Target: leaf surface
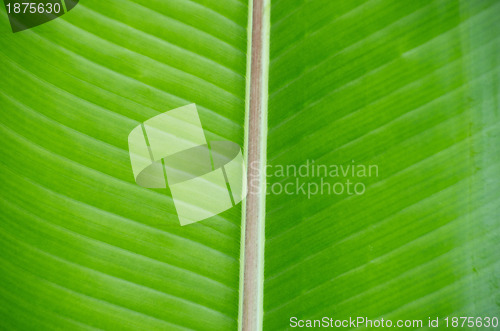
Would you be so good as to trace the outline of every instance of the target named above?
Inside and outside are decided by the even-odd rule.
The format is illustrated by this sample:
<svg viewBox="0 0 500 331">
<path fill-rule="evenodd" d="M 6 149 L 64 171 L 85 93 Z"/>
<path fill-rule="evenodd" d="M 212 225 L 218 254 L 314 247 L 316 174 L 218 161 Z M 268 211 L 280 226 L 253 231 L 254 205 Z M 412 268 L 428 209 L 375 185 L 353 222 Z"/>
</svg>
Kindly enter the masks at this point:
<svg viewBox="0 0 500 331">
<path fill-rule="evenodd" d="M 498 17 L 500 10 L 499 1 L 318 1 L 273 1 L 271 11 L 271 38 L 267 154 L 268 164 L 268 194 L 266 202 L 266 236 L 264 302 L 264 329 L 277 330 L 290 328 L 290 318 L 308 319 L 357 317 L 424 320 L 456 314 L 460 316 L 497 316 L 499 312 L 499 197 L 499 76 L 500 50 Z M 279 166 L 299 167 L 308 162 L 325 166 L 378 166 L 371 176 L 348 172 L 347 176 L 281 175 Z M 295 191 L 290 195 L 269 193 L 274 184 L 276 193 L 289 182 L 289 192 L 297 187 L 296 181 L 319 187 L 319 193 L 310 196 Z M 343 194 L 321 192 L 321 179 L 332 187 L 336 182 L 344 183 Z M 346 194 L 346 181 L 364 184 L 364 194 Z"/>
<path fill-rule="evenodd" d="M 226 139 L 242 145 L 244 133 L 247 5 L 245 1 L 228 0 L 221 4 L 204 1 L 110 1 L 88 0 L 81 3 L 61 18 L 35 28 L 14 34 L 10 32 L 6 12 L 1 11 L 0 59 L 3 73 L 0 85 L 0 102 L 2 106 L 0 159 L 1 203 L 1 324 L 8 329 L 39 329 L 217 330 L 237 328 L 239 286 L 240 206 L 199 224 L 181 228 L 169 192 L 164 189 L 151 190 L 135 185 L 128 154 L 127 137 L 133 128 L 153 116 L 189 103 L 197 103 L 207 139 Z"/>
<path fill-rule="evenodd" d="M 500 44 L 500 1 L 272 0 L 271 9 L 267 128 L 262 130 L 267 150 L 267 185 L 265 227 L 264 292 L 264 330 L 290 329 L 290 318 L 309 319 L 355 317 L 422 320 L 450 316 L 500 316 L 499 291 L 500 134 Z M 13 35 L 4 8 L 0 14 L 0 60 L 2 64 L 0 144 L 0 249 L 0 324 L 4 329 L 71 330 L 237 330 L 240 299 L 240 247 L 242 204 L 207 220 L 181 228 L 169 189 L 145 189 L 134 183 L 127 143 L 129 131 L 154 115 L 195 102 L 208 140 L 228 140 L 245 147 L 252 132 L 245 132 L 245 110 L 248 105 L 247 32 L 249 5 L 246 0 L 125 0 L 85 0 L 59 19 Z"/>
</svg>

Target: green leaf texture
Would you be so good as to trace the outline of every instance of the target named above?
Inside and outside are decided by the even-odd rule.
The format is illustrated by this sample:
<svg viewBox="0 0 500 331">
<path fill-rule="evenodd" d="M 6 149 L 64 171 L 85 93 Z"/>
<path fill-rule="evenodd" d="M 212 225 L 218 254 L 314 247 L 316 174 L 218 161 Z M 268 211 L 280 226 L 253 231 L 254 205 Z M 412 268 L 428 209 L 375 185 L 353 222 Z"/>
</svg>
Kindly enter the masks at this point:
<svg viewBox="0 0 500 331">
<path fill-rule="evenodd" d="M 363 179 L 367 191 L 362 195 L 316 195 L 308 199 L 302 195 L 268 195 L 266 202 L 266 234 L 264 302 L 264 330 L 288 329 L 290 316 L 309 319 L 327 316 L 339 319 L 361 316 L 370 318 L 423 319 L 450 316 L 498 316 L 500 312 L 499 159 L 500 82 L 499 78 L 500 50 L 500 1 L 456 1 L 338 0 L 298 1 L 272 1 L 270 55 L 268 161 L 268 165 L 300 165 L 310 160 L 323 165 L 378 164 L 379 175 Z M 269 185 L 296 179 L 268 177 Z"/>
<path fill-rule="evenodd" d="M 422 319 L 451 316 L 500 316 L 500 67 L 500 0 L 271 0 L 267 153 L 268 169 L 311 162 L 323 165 L 377 165 L 378 176 L 348 179 L 366 184 L 364 195 L 268 194 L 265 215 L 264 330 L 290 329 L 290 318 L 312 319 L 326 316 L 338 319 L 353 317 L 404 319 Z M 245 146 L 245 117 L 247 78 L 247 31 L 249 4 L 244 0 L 84 0 L 59 19 L 13 35 L 3 6 L 0 12 L 0 184 L 0 330 L 234 330 L 238 329 L 241 217 L 241 205 L 208 220 L 180 228 L 169 189 L 144 189 L 134 183 L 127 146 L 128 132 L 147 119 L 177 107 L 196 102 L 208 140 L 229 140 Z M 296 183 L 295 176 L 277 177 L 271 171 L 267 178 L 269 188 L 274 184 Z M 298 178 L 303 182 L 319 182 L 317 178 Z"/>
<path fill-rule="evenodd" d="M 248 4 L 244 1 L 85 0 L 61 18 L 27 31 L 11 33 L 4 6 L 0 14 L 0 62 L 2 67 L 0 85 L 1 122 L 0 169 L 1 194 L 0 251 L 0 328 L 7 330 L 68 330 L 91 329 L 127 330 L 233 330 L 237 328 L 239 286 L 240 208 L 235 208 L 199 224 L 180 228 L 169 191 L 142 188 L 135 184 L 131 169 L 127 143 L 128 133 L 143 121 L 171 109 L 196 102 L 208 140 L 220 138 L 243 144 L 244 133 Z"/>
</svg>

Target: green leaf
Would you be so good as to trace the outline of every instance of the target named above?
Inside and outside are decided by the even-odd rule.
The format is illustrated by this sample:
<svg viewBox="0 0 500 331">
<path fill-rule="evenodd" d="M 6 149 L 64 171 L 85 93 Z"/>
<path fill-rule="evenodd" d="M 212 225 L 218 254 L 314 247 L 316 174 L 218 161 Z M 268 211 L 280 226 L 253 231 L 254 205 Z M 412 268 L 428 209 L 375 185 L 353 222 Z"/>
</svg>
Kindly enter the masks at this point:
<svg viewBox="0 0 500 331">
<path fill-rule="evenodd" d="M 0 127 L 0 252 L 0 328 L 11 330 L 236 330 L 248 316 L 242 316 L 244 283 L 263 287 L 263 304 L 249 312 L 263 311 L 263 330 L 291 329 L 290 319 L 353 318 L 422 320 L 424 329 L 429 318 L 440 318 L 440 330 L 447 316 L 500 317 L 500 219 L 500 101 L 500 24 L 500 2 L 496 0 L 465 1 L 329 0 L 216 0 L 85 0 L 58 19 L 18 33 L 12 33 L 5 8 L 0 11 L 1 114 Z M 249 160 L 255 155 L 254 142 L 265 152 L 267 176 L 255 201 L 266 203 L 260 219 L 242 209 L 243 203 L 205 221 L 181 227 L 169 189 L 148 189 L 135 184 L 126 140 L 131 130 L 157 114 L 192 103 L 197 105 L 207 140 L 228 140 L 245 147 Z M 251 106 L 264 100 L 261 117 L 269 123 L 254 132 L 248 123 L 256 119 Z M 255 272 L 243 279 L 243 253 L 256 257 Z M 256 246 L 240 244 L 244 226 L 256 233 Z M 252 11 L 253 4 L 271 12 L 270 37 L 266 33 L 266 16 Z M 263 65 L 250 73 L 250 51 L 257 50 Z M 251 87 L 261 78 L 264 89 L 250 99 Z M 264 275 L 259 268 L 258 247 L 264 247 Z M 253 22 L 264 38 L 259 46 L 259 31 L 246 28 Z M 265 237 L 258 233 L 265 221 Z"/>
<path fill-rule="evenodd" d="M 266 203 L 266 234 L 264 302 L 264 330 L 288 329 L 290 318 L 309 319 L 328 317 L 336 319 L 357 318 L 421 319 L 427 324 L 428 317 L 465 316 L 498 316 L 500 312 L 499 213 L 500 204 L 499 101 L 500 27 L 498 23 L 500 3 L 495 1 L 326 1 L 274 1 L 271 10 L 271 36 L 267 155 L 268 165 L 268 188 L 295 182 L 296 178 L 275 174 L 280 165 L 300 165 L 314 161 L 316 165 L 377 165 L 379 175 L 323 178 L 329 184 L 349 181 L 367 186 L 364 194 L 329 194 L 303 195 L 269 194 Z M 320 177 L 298 177 L 301 183 L 320 183 Z"/>
<path fill-rule="evenodd" d="M 135 183 L 128 153 L 127 138 L 130 131 L 145 120 L 171 109 L 196 102 L 208 139 L 226 139 L 242 145 L 244 136 L 247 4 L 236 0 L 225 1 L 224 5 L 202 1 L 112 1 L 86 0 L 61 18 L 16 34 L 11 33 L 5 10 L 1 12 L 0 60 L 3 74 L 0 83 L 1 122 L 0 173 L 2 186 L 0 239 L 1 257 L 0 294 L 1 328 L 34 330 L 75 329 L 167 330 L 193 329 L 220 330 L 237 328 L 239 289 L 240 206 L 201 223 L 181 228 L 169 191 L 142 188 Z"/>
</svg>

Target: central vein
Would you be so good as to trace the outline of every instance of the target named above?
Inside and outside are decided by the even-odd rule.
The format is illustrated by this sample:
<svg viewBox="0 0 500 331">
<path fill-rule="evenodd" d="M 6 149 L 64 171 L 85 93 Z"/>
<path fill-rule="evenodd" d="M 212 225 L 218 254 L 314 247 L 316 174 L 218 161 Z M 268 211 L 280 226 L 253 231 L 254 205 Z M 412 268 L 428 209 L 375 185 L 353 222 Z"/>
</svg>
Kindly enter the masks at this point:
<svg viewBox="0 0 500 331">
<path fill-rule="evenodd" d="M 248 193 L 242 219 L 242 261 L 240 280 L 240 310 L 239 323 L 240 329 L 247 331 L 262 330 L 263 317 L 264 248 L 265 235 L 264 231 L 265 219 L 265 192 L 266 184 L 265 167 L 266 161 L 267 127 L 268 78 L 269 56 L 270 12 L 270 0 L 253 0 L 250 5 L 251 11 L 249 21 L 249 44 L 248 51 L 250 55 L 250 74 L 247 83 L 247 109 L 245 147 L 246 147 L 248 172 L 247 181 Z"/>
</svg>

